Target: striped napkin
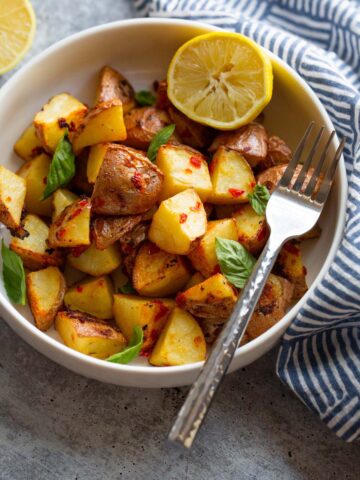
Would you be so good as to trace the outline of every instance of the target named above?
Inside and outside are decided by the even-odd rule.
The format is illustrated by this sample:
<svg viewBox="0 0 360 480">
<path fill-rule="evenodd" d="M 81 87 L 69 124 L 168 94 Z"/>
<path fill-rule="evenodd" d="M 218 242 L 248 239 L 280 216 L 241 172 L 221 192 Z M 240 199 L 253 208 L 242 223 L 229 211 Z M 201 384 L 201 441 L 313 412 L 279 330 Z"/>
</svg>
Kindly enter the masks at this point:
<svg viewBox="0 0 360 480">
<path fill-rule="evenodd" d="M 360 5 L 359 1 L 337 0 L 133 0 L 138 11 L 144 15 L 198 20 L 247 35 L 283 59 L 302 76 L 317 94 L 330 116 L 339 136 L 348 138 L 344 153 L 349 184 L 346 227 L 343 239 L 332 266 L 321 283 L 283 337 L 277 361 L 277 374 L 284 383 L 340 437 L 350 442 L 360 437 Z"/>
</svg>

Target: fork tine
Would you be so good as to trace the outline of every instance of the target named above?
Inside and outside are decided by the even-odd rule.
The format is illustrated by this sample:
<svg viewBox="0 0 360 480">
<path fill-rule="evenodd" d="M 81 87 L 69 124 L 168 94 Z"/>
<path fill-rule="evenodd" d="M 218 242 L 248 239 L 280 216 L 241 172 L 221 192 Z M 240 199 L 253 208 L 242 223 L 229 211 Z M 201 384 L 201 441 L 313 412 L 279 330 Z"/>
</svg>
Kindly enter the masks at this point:
<svg viewBox="0 0 360 480">
<path fill-rule="evenodd" d="M 332 131 L 326 144 L 324 148 L 320 158 L 313 173 L 309 182 L 304 192 L 304 195 L 310 197 L 312 194 L 314 190 L 320 174 L 322 167 L 327 155 L 329 149 L 333 138 L 335 134 L 335 131 Z"/>
<path fill-rule="evenodd" d="M 310 152 L 305 161 L 299 174 L 293 187 L 291 188 L 295 191 L 300 191 L 304 181 L 306 177 L 306 175 L 312 163 L 312 162 L 314 155 L 319 143 L 325 127 L 323 126 L 322 126 L 314 142 Z"/>
<path fill-rule="evenodd" d="M 302 153 L 306 142 L 315 122 L 313 120 L 309 125 L 303 137 L 299 143 L 294 154 L 287 167 L 282 177 L 279 182 L 278 186 L 284 187 L 284 188 L 288 187 L 288 186 L 291 181 L 296 167 L 299 162 Z"/>
<path fill-rule="evenodd" d="M 318 203 L 323 204 L 326 200 L 330 190 L 331 186 L 336 170 L 337 166 L 346 142 L 346 138 L 342 138 L 342 139 L 335 154 L 330 166 L 327 171 L 324 179 L 321 184 L 319 191 L 316 195 L 314 200 Z"/>
</svg>

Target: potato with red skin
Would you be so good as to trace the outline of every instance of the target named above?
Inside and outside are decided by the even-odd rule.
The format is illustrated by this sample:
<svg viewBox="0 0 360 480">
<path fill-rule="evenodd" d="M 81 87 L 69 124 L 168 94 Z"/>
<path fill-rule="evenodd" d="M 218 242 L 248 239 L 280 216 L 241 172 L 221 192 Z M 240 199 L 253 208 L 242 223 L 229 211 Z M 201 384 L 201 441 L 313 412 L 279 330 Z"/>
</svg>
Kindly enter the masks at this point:
<svg viewBox="0 0 360 480">
<path fill-rule="evenodd" d="M 96 95 L 96 103 L 107 102 L 116 99 L 120 100 L 122 102 L 124 114 L 125 113 L 132 109 L 135 105 L 135 93 L 131 84 L 121 73 L 109 66 L 104 66 L 101 70 Z"/>
<path fill-rule="evenodd" d="M 292 152 L 284 140 L 277 136 L 271 136 L 268 141 L 268 150 L 267 157 L 271 165 L 278 165 L 287 163 L 291 160 L 292 156 Z"/>
<path fill-rule="evenodd" d="M 144 218 L 144 214 L 140 214 L 136 215 L 132 215 L 121 217 L 99 217 L 95 219 L 93 226 L 93 232 L 96 248 L 100 250 L 104 250 L 124 236 L 129 234 L 134 228 L 142 222 Z"/>
<path fill-rule="evenodd" d="M 270 193 L 274 191 L 278 183 L 282 177 L 287 167 L 287 164 L 270 167 L 256 177 L 258 183 L 266 186 Z M 303 192 L 306 188 L 309 182 L 314 170 L 313 168 L 310 168 L 305 178 L 301 191 Z M 293 185 L 302 168 L 302 165 L 298 165 L 295 170 L 291 184 Z M 315 193 L 318 191 L 321 181 L 320 177 L 315 188 Z"/>
<path fill-rule="evenodd" d="M 104 215 L 126 215 L 143 213 L 153 207 L 160 197 L 163 180 L 163 174 L 154 164 L 149 161 L 147 157 L 140 152 L 124 145 L 111 144 L 108 148 L 98 175 L 96 179 L 91 200 L 93 213 Z"/>
<path fill-rule="evenodd" d="M 156 102 L 155 106 L 160 109 L 165 110 L 172 106 L 172 105 L 167 95 L 167 82 L 166 80 L 162 80 L 162 81 L 154 83 L 154 88 L 156 92 Z"/>
<path fill-rule="evenodd" d="M 182 142 L 188 146 L 198 149 L 202 149 L 206 148 L 209 144 L 211 140 L 212 135 L 212 131 L 207 127 L 196 122 L 190 119 L 185 115 L 173 106 L 170 106 L 167 110 L 172 123 L 174 123 L 176 127 L 176 132 L 181 138 Z"/>
</svg>

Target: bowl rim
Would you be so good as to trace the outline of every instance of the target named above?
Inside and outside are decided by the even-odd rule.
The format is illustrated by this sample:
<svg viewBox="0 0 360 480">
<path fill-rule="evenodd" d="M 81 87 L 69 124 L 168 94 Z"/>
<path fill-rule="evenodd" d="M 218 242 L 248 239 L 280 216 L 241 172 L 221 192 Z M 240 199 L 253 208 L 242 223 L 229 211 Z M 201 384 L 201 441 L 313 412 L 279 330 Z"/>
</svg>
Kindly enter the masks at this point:
<svg viewBox="0 0 360 480">
<path fill-rule="evenodd" d="M 34 336 L 51 351 L 58 354 L 63 354 L 73 360 L 89 367 L 94 366 L 98 371 L 103 369 L 115 373 L 121 371 L 125 373 L 153 375 L 161 377 L 169 374 L 184 373 L 199 369 L 204 362 L 199 362 L 178 366 L 171 366 L 160 368 L 150 365 L 132 365 L 116 364 L 89 356 L 72 349 L 38 329 L 35 325 L 31 323 L 15 308 L 5 295 L 0 292 L 0 304 L 3 316 L 8 315 L 14 319 L 20 329 L 25 329 L 30 336 Z M 116 21 L 92 27 L 73 34 L 62 39 L 47 48 L 32 59 L 15 73 L 0 89 L 0 98 L 10 92 L 13 85 L 29 70 L 33 69 L 46 58 L 63 49 L 73 43 L 83 38 L 126 27 L 149 25 L 169 25 L 203 29 L 209 32 L 220 31 L 224 29 L 202 22 L 189 20 L 157 18 L 136 18 Z M 325 275 L 332 262 L 341 240 L 345 224 L 345 218 L 347 195 L 347 178 L 344 160 L 342 155 L 338 168 L 339 184 L 339 216 L 332 242 L 326 259 L 309 289 L 303 297 L 288 311 L 284 317 L 271 328 L 257 338 L 237 349 L 233 359 L 267 343 L 270 339 L 279 337 L 279 332 L 289 325 L 291 321 L 298 313 Z M 310 86 L 301 78 L 299 74 L 280 58 L 265 48 L 264 49 L 271 59 L 271 60 L 287 71 L 292 78 L 305 89 L 320 112 L 328 129 L 335 129 L 324 107 Z M 339 143 L 337 135 L 335 135 L 336 147 Z M 30 345 L 35 348 L 29 341 Z"/>
</svg>

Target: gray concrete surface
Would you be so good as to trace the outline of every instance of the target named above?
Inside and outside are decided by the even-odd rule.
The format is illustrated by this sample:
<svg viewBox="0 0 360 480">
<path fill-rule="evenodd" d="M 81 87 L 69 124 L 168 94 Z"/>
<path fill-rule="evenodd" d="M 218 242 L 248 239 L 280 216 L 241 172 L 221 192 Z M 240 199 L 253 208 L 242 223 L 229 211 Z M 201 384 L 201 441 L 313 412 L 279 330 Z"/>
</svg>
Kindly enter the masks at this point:
<svg viewBox="0 0 360 480">
<path fill-rule="evenodd" d="M 120 479 L 143 480 L 264 480 L 313 480 L 354 480 L 359 478 L 360 445 L 345 444 L 328 431 L 279 381 L 274 373 L 276 352 L 272 352 L 245 369 L 227 377 L 219 393 L 191 454 L 185 454 L 166 445 L 164 439 L 173 418 L 185 397 L 186 389 L 157 390 L 128 389 L 99 383 L 76 375 L 55 364 L 39 354 L 17 337 L 4 322 L 0 321 L 0 480 L 116 480 Z M 127 0 L 80 0 L 32 0 L 38 16 L 38 30 L 35 44 L 25 61 L 49 45 L 69 34 L 93 25 L 136 15 Z M 6 80 L 7 76 L 0 78 L 0 85 Z"/>
</svg>

